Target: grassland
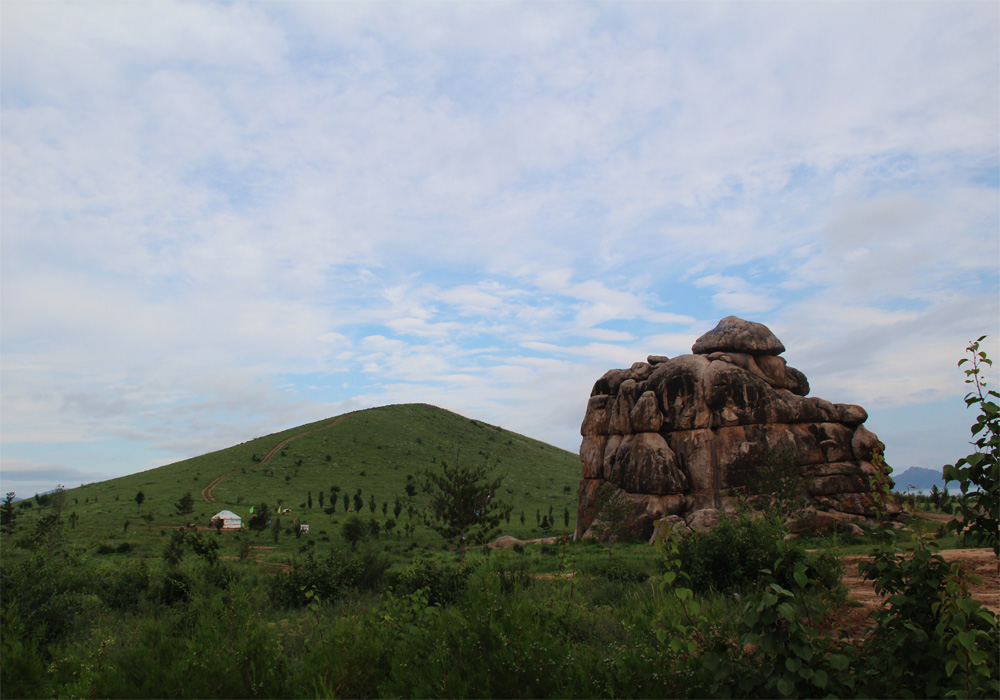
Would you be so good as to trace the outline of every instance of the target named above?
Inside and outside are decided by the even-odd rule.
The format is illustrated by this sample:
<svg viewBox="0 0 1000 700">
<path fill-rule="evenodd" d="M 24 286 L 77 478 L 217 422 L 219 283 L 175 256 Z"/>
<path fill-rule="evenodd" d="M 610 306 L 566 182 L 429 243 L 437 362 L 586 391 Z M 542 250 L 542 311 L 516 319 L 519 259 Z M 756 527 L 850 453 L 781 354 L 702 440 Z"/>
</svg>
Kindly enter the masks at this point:
<svg viewBox="0 0 1000 700">
<path fill-rule="evenodd" d="M 191 523 L 206 528 L 214 514 L 228 508 L 248 521 L 250 505 L 263 503 L 293 511 L 281 519 L 279 534 L 264 532 L 258 558 L 279 563 L 308 548 L 320 554 L 341 544 L 340 531 L 347 514 L 344 504 L 345 494 L 353 510 L 355 494 L 361 493 L 363 518 L 377 520 L 382 527 L 388 519 L 397 520 L 397 527 L 383 543 L 391 549 L 444 546 L 437 534 L 419 522 L 423 505 L 419 485 L 422 471 L 439 469 L 443 461 L 488 462 L 504 477 L 501 497 L 514 508 L 502 532 L 524 540 L 543 536 L 536 516 L 551 515 L 556 525 L 544 535 L 570 534 L 575 526 L 579 460 L 574 454 L 530 438 L 426 404 L 406 404 L 369 409 L 313 422 L 180 462 L 126 476 L 66 490 L 64 516 L 73 526 L 65 532 L 71 540 L 118 546 L 125 540 L 139 553 L 156 559 L 169 530 Z M 19 507 L 20 531 L 32 530 L 34 520 L 48 509 Z M 195 500 L 191 515 L 179 516 L 175 504 L 188 492 Z M 210 492 L 215 502 L 208 502 L 201 493 L 216 477 L 231 473 Z M 293 537 L 292 521 L 311 525 L 308 535 Z M 298 435 L 265 464 L 261 461 L 279 444 Z M 234 554 L 236 545 L 228 532 L 222 541 L 230 543 L 223 554 Z M 335 496 L 337 503 L 334 514 L 323 512 Z M 397 519 L 393 513 L 397 498 L 403 510 Z M 135 499 L 140 490 L 146 498 L 140 506 Z M 408 536 L 402 534 L 405 525 L 413 526 Z M 375 512 L 368 507 L 374 497 Z"/>
</svg>

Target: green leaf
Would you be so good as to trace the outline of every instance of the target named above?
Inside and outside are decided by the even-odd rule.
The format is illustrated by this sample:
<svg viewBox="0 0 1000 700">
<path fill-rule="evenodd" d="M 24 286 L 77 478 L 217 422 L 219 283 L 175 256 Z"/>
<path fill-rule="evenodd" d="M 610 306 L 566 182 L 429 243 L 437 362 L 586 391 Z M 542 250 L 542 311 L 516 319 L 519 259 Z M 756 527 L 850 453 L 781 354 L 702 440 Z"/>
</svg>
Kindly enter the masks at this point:
<svg viewBox="0 0 1000 700">
<path fill-rule="evenodd" d="M 829 657 L 829 662 L 830 666 L 839 671 L 845 670 L 850 665 L 850 660 L 846 655 L 836 654 Z"/>
<path fill-rule="evenodd" d="M 953 674 L 958 664 L 958 659 L 951 659 L 945 663 L 945 669 L 946 675 L 950 678 Z"/>
<path fill-rule="evenodd" d="M 828 684 L 828 675 L 824 670 L 820 669 L 813 674 L 812 680 L 813 684 L 822 689 L 826 688 Z"/>
<path fill-rule="evenodd" d="M 794 690 L 794 685 L 791 680 L 783 677 L 777 681 L 777 687 L 779 691 L 783 696 L 788 697 L 792 695 Z"/>
</svg>

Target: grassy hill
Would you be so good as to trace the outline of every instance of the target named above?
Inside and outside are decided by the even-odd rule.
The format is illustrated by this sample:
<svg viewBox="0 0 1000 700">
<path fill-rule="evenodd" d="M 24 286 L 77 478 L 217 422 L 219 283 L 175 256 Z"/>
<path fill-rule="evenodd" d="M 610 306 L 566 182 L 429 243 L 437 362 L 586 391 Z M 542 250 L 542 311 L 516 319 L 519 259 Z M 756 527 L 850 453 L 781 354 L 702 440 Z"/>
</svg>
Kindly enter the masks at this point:
<svg viewBox="0 0 1000 700">
<path fill-rule="evenodd" d="M 261 502 L 293 510 L 284 517 L 274 555 L 302 550 L 306 546 L 321 550 L 338 542 L 345 514 L 344 494 L 354 508 L 354 496 L 360 489 L 364 519 L 389 520 L 397 497 L 404 508 L 397 523 L 417 525 L 410 539 L 385 538 L 402 546 L 437 544 L 441 541 L 434 532 L 418 524 L 422 502 L 419 485 L 421 471 L 439 469 L 443 460 L 479 464 L 488 459 L 505 478 L 500 496 L 513 506 L 512 518 L 502 532 L 521 538 L 540 537 L 536 514 L 553 515 L 557 525 L 550 534 L 571 533 L 575 523 L 577 487 L 581 472 L 577 455 L 512 432 L 424 404 L 406 404 L 363 410 L 282 431 L 222 450 L 135 474 L 66 490 L 64 516 L 74 523 L 67 536 L 81 540 L 128 540 L 156 557 L 166 530 L 189 522 L 205 527 L 214 513 L 226 508 L 249 520 L 249 506 Z M 37 507 L 20 510 L 19 531 L 50 509 Z M 179 517 L 175 505 L 186 492 L 194 497 L 194 513 Z M 299 540 L 285 534 L 293 521 L 310 524 L 310 533 Z M 232 474 L 211 489 L 211 503 L 201 494 L 217 477 Z M 329 515 L 322 511 L 321 494 L 324 507 L 337 497 L 336 513 Z M 294 437 L 266 463 L 261 462 L 279 443 Z M 272 533 L 265 533 L 261 544 L 272 545 Z M 141 490 L 146 499 L 140 507 L 134 499 Z M 417 488 L 413 497 L 407 495 L 408 482 Z M 373 496 L 376 508 L 373 515 L 368 506 Z"/>
</svg>

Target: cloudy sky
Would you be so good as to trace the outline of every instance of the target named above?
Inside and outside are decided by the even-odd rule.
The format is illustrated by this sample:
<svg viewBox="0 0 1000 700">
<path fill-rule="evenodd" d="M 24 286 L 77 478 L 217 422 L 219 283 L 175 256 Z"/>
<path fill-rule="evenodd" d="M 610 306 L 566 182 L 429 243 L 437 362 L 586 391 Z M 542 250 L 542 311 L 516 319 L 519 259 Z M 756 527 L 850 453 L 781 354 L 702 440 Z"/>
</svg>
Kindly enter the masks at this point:
<svg viewBox="0 0 1000 700">
<path fill-rule="evenodd" d="M 969 341 L 988 333 L 987 350 L 1000 360 L 1000 5 L 994 2 L 693 3 L 689 2 L 252 2 L 2 2 L 2 221 L 0 489 L 25 494 L 133 473 L 360 407 L 425 401 L 576 451 L 589 388 L 604 371 L 658 354 L 686 354 L 695 338 L 731 314 L 765 323 L 785 342 L 787 360 L 808 375 L 815 396 L 864 406 L 894 468 L 938 467 L 970 451 L 964 377 L 956 365 Z"/>
</svg>

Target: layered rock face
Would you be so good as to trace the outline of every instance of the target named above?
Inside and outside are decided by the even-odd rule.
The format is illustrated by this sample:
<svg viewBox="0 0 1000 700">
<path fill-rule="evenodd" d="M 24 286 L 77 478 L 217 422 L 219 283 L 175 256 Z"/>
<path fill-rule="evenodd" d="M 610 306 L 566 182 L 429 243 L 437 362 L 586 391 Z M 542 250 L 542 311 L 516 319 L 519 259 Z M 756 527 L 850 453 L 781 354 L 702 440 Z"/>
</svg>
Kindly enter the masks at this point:
<svg viewBox="0 0 1000 700">
<path fill-rule="evenodd" d="M 576 537 L 583 536 L 594 516 L 598 490 L 617 489 L 625 492 L 636 506 L 632 534 L 650 537 L 656 520 L 667 517 L 681 527 L 702 529 L 716 522 L 738 491 L 751 496 L 762 487 L 756 474 L 764 462 L 779 455 L 793 463 L 793 479 L 799 479 L 806 514 L 816 528 L 844 527 L 875 515 L 881 486 L 890 478 L 881 457 L 884 445 L 863 426 L 868 414 L 860 406 L 834 403 L 809 396 L 808 379 L 778 356 L 786 349 L 766 326 L 730 316 L 696 341 L 691 354 L 673 358 L 651 356 L 627 369 L 611 369 L 595 383 L 581 429 L 583 439 L 580 451 L 582 465 Z"/>
</svg>

